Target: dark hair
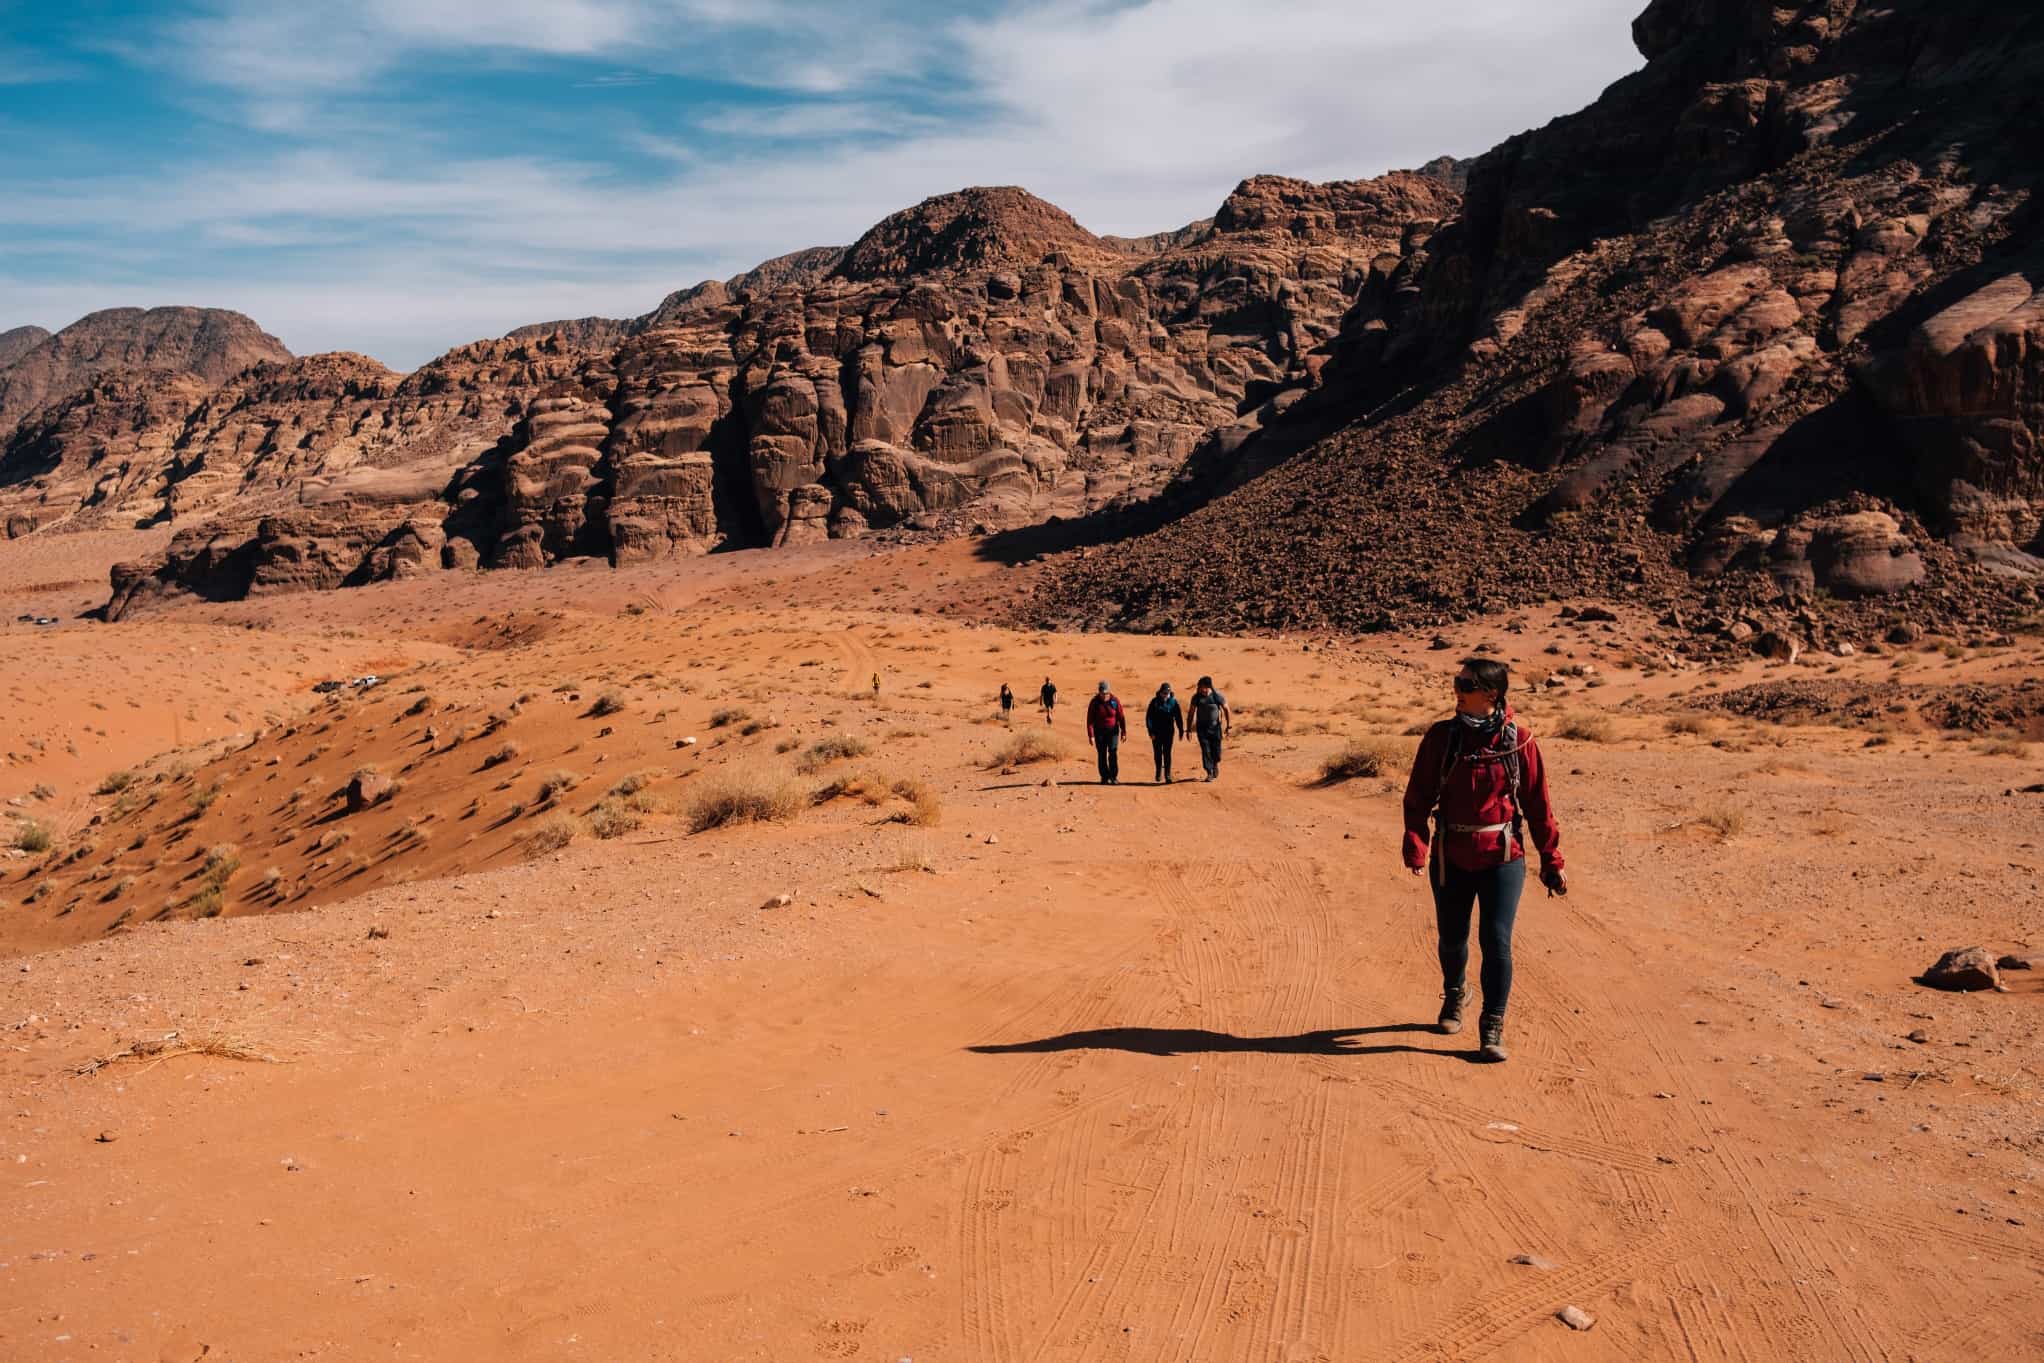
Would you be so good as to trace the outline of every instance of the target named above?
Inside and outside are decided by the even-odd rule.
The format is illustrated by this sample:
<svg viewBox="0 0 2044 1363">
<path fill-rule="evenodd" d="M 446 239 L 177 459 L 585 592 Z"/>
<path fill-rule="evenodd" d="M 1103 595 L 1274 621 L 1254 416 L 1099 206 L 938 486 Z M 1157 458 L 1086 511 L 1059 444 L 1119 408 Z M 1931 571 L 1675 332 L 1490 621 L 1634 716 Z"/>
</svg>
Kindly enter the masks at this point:
<svg viewBox="0 0 2044 1363">
<path fill-rule="evenodd" d="M 1492 658 L 1471 657 L 1463 659 L 1459 667 L 1468 672 L 1482 690 L 1493 692 L 1501 703 L 1509 687 L 1510 674 L 1507 665 Z"/>
<path fill-rule="evenodd" d="M 1198 679 L 1197 685 L 1211 688 L 1213 684 L 1211 676 L 1203 676 Z"/>
</svg>

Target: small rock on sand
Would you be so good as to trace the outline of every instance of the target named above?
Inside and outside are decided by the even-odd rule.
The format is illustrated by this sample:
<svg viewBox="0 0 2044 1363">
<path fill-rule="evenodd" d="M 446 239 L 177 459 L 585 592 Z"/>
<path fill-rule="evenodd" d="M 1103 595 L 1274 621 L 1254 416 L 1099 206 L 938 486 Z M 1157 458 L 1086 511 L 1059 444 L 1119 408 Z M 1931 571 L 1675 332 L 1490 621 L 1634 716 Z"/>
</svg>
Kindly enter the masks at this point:
<svg viewBox="0 0 2044 1363">
<path fill-rule="evenodd" d="M 1573 1330 L 1586 1331 L 1592 1328 L 1596 1320 L 1578 1307 L 1571 1305 L 1566 1305 L 1557 1312 L 1557 1317 Z"/>
<path fill-rule="evenodd" d="M 765 909 L 773 909 L 789 907 L 793 902 L 793 897 L 791 893 L 783 892 L 770 897 L 761 907 Z"/>
<path fill-rule="evenodd" d="M 1921 983 L 1939 989 L 1965 991 L 1997 989 L 2001 984 L 1994 959 L 1983 947 L 1974 946 L 1946 951 L 1920 978 Z"/>
<path fill-rule="evenodd" d="M 1527 1266 L 1544 1271 L 1550 1271 L 1557 1267 L 1554 1263 L 1540 1256 L 1521 1253 L 1512 1256 L 1509 1262 L 1514 1265 Z"/>
<path fill-rule="evenodd" d="M 2031 957 L 2008 954 L 1998 958 L 1995 964 L 1999 970 L 2029 971 L 2035 968 Z"/>
</svg>

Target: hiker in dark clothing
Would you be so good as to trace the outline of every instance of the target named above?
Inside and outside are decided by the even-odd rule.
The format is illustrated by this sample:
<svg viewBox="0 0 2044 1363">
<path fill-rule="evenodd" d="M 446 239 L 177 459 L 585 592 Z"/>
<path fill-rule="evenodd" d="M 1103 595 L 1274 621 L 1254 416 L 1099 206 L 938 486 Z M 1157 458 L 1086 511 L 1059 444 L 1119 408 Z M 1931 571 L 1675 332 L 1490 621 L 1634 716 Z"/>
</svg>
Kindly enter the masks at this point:
<svg viewBox="0 0 2044 1363">
<path fill-rule="evenodd" d="M 1540 880 L 1551 895 L 1568 893 L 1557 824 L 1549 800 L 1544 764 L 1532 736 L 1519 726 L 1505 701 L 1510 671 L 1495 659 L 1465 659 L 1455 677 L 1456 715 L 1433 725 L 1422 739 L 1404 798 L 1403 860 L 1415 875 L 1430 868 L 1445 996 L 1437 1026 L 1446 1035 L 1462 1026 L 1472 910 L 1477 911 L 1481 952 L 1480 1055 L 1491 1062 L 1507 1059 L 1501 1033 L 1512 982 L 1512 938 L 1517 908 L 1526 878 L 1526 833 L 1542 856 Z M 1429 837 L 1429 816 L 1438 824 Z"/>
<path fill-rule="evenodd" d="M 1224 696 L 1214 688 L 1211 676 L 1203 676 L 1198 681 L 1191 703 L 1194 730 L 1199 740 L 1206 781 L 1210 782 L 1218 779 L 1224 735 L 1232 728 L 1232 718 Z"/>
<path fill-rule="evenodd" d="M 1047 676 L 1040 691 L 1040 701 L 1043 711 L 1046 725 L 1050 725 L 1057 695 L 1057 688 Z"/>
<path fill-rule="evenodd" d="M 1088 738 L 1095 744 L 1101 785 L 1118 785 L 1118 747 L 1127 732 L 1126 716 L 1121 703 L 1111 691 L 1106 680 L 1098 682 L 1097 692 L 1087 709 L 1086 723 Z"/>
<path fill-rule="evenodd" d="M 1156 783 L 1170 783 L 1172 779 L 1171 769 L 1172 751 L 1175 739 L 1184 737 L 1188 729 L 1185 715 L 1169 684 L 1161 685 L 1146 710 L 1146 728 L 1153 745 Z"/>
<path fill-rule="evenodd" d="M 1014 703 L 1014 695 L 1009 684 L 1002 682 L 999 694 L 999 708 L 1004 722 L 1010 722 Z"/>
</svg>

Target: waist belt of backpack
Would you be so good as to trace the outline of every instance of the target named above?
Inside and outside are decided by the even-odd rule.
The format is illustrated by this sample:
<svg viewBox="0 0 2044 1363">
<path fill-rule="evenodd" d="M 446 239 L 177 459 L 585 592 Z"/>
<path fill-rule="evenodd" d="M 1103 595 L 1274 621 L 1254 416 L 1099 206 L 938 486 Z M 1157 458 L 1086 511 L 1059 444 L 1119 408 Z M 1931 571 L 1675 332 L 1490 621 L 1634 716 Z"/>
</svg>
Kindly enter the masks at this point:
<svg viewBox="0 0 2044 1363">
<path fill-rule="evenodd" d="M 1443 825 L 1447 831 L 1463 834 L 1477 834 L 1500 833 L 1514 827 L 1511 822 L 1484 825 L 1477 825 L 1448 823 Z"/>
</svg>

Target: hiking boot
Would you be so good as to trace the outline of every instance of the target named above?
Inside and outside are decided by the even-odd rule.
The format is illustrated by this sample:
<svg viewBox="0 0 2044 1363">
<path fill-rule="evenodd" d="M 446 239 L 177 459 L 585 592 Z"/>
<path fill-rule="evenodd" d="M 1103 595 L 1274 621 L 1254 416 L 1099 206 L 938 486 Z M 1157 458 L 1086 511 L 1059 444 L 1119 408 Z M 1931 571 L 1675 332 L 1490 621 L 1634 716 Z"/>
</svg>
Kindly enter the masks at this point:
<svg viewBox="0 0 2044 1363">
<path fill-rule="evenodd" d="M 1437 1031 L 1444 1035 L 1452 1035 L 1459 1032 L 1463 1024 L 1464 1008 L 1467 995 L 1466 986 L 1460 986 L 1446 992 L 1437 1022 Z"/>
<path fill-rule="evenodd" d="M 1508 1059 L 1508 1053 L 1502 1041 L 1503 1018 L 1486 1016 L 1480 1019 L 1480 1057 L 1487 1062 L 1502 1062 Z"/>
</svg>

